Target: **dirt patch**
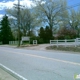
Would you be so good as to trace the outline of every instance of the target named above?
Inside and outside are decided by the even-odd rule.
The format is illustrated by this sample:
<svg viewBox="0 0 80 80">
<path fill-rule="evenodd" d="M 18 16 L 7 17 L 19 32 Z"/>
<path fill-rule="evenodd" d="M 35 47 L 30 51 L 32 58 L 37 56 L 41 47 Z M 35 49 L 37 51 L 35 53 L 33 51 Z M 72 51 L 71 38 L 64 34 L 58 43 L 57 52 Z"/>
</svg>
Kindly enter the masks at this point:
<svg viewBox="0 0 80 80">
<path fill-rule="evenodd" d="M 34 50 L 46 50 L 46 47 L 50 46 L 50 44 L 41 44 L 37 45 L 27 46 L 22 46 L 21 48 L 29 49 Z"/>
</svg>

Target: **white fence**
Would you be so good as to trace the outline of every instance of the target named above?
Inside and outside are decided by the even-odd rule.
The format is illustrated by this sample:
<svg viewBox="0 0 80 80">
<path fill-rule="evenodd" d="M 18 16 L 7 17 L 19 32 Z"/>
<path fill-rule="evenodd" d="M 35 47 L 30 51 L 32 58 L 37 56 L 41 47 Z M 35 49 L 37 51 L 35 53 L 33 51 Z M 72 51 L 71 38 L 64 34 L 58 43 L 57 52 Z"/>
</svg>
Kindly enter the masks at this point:
<svg viewBox="0 0 80 80">
<path fill-rule="evenodd" d="M 75 46 L 76 47 L 80 45 L 80 38 L 75 38 L 77 39 L 72 39 L 66 40 L 68 39 L 62 40 L 50 40 L 50 44 L 52 45 L 56 45 L 58 47 L 60 45 L 62 45 L 66 47 L 67 46 Z"/>
<path fill-rule="evenodd" d="M 9 44 L 12 45 L 17 45 L 18 43 L 18 41 L 9 41 Z M 37 40 L 33 40 L 33 45 L 37 45 Z M 22 40 L 20 43 L 22 44 Z"/>
<path fill-rule="evenodd" d="M 9 41 L 9 44 L 12 45 L 17 45 L 18 43 L 18 41 Z"/>
</svg>

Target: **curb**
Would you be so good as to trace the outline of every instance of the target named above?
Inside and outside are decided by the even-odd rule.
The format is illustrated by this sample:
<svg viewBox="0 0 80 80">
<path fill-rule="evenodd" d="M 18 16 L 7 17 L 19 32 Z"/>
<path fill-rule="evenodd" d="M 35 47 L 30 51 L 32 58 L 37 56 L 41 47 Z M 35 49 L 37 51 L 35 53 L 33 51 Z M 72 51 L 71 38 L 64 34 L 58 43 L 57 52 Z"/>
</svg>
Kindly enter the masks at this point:
<svg viewBox="0 0 80 80">
<path fill-rule="evenodd" d="M 4 70 L 8 73 L 14 77 L 19 80 L 28 80 L 22 76 L 18 74 L 12 70 L 8 68 L 0 63 L 0 68 Z"/>
</svg>

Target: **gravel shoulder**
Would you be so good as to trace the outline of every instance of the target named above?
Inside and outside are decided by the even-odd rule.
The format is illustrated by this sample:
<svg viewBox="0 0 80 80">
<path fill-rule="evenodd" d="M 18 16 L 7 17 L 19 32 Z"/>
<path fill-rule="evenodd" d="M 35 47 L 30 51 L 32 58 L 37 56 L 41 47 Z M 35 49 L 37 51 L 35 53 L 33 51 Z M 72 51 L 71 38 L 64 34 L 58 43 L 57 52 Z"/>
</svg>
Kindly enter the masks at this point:
<svg viewBox="0 0 80 80">
<path fill-rule="evenodd" d="M 0 80 L 18 80 L 12 76 L 4 70 L 1 68 L 0 69 Z"/>
</svg>

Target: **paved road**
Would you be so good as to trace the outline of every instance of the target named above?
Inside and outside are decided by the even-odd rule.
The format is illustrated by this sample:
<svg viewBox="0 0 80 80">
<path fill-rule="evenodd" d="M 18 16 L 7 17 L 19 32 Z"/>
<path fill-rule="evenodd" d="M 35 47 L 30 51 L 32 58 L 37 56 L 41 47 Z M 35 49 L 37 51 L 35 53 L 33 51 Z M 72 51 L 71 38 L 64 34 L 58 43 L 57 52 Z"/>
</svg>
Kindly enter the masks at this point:
<svg viewBox="0 0 80 80">
<path fill-rule="evenodd" d="M 21 75 L 29 80 L 73 80 L 74 73 L 75 74 L 80 74 L 80 55 L 78 54 L 73 54 L 68 52 L 54 51 L 44 51 L 32 50 L 22 49 L 14 48 L 0 47 L 0 63 L 11 69 L 17 73 Z"/>
</svg>

